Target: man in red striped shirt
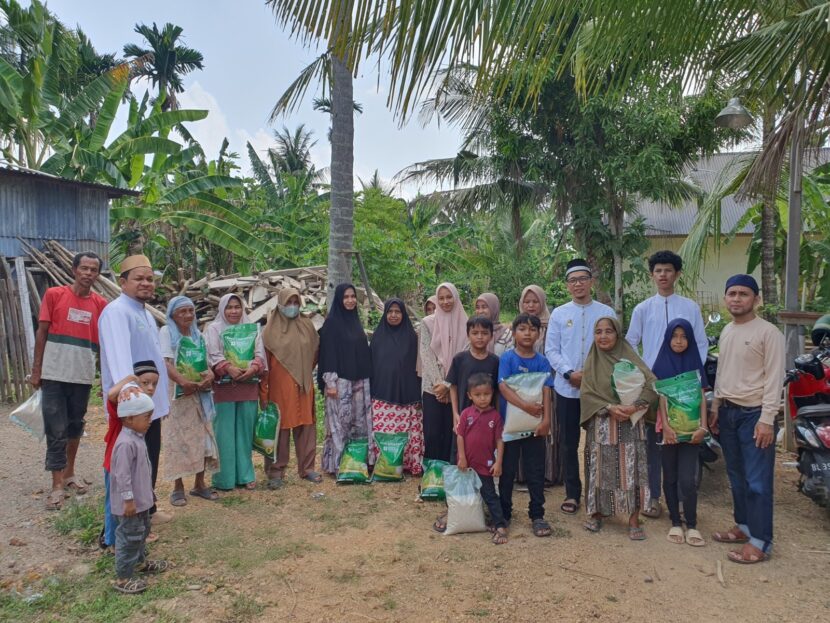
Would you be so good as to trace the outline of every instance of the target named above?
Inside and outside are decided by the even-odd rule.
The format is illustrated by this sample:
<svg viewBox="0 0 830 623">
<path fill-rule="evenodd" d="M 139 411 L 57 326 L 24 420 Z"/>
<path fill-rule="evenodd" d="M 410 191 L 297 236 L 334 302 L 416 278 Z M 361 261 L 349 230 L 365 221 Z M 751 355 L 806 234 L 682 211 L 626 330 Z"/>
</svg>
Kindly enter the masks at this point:
<svg viewBox="0 0 830 623">
<path fill-rule="evenodd" d="M 94 252 L 81 252 L 74 257 L 72 265 L 74 278 L 72 285 L 49 288 L 43 298 L 35 341 L 34 358 L 30 382 L 34 387 L 42 389 L 42 409 L 47 446 L 45 469 L 52 472 L 52 487 L 47 499 L 46 509 L 60 510 L 64 498 L 64 487 L 73 488 L 79 494 L 84 494 L 88 483 L 74 474 L 75 459 L 84 427 L 84 418 L 96 369 L 96 355 L 98 351 L 98 318 L 108 301 L 90 290 L 100 272 L 101 260 Z"/>
</svg>

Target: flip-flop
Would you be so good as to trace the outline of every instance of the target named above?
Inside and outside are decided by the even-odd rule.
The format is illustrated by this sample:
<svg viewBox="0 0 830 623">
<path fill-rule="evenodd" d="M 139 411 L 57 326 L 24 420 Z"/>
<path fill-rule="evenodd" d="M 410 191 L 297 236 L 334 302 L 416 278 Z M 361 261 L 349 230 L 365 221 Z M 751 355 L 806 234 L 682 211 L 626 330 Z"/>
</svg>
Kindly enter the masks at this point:
<svg viewBox="0 0 830 623">
<path fill-rule="evenodd" d="M 684 535 L 682 527 L 678 526 L 673 526 L 669 531 L 667 536 L 667 540 L 671 543 L 676 544 L 684 544 L 686 538 Z"/>
<path fill-rule="evenodd" d="M 275 477 L 277 478 L 272 478 L 268 480 L 267 485 L 268 490 L 276 490 L 282 488 L 284 484 L 283 478 Z"/>
<path fill-rule="evenodd" d="M 64 479 L 64 484 L 65 488 L 70 489 L 74 489 L 77 495 L 83 495 L 87 493 L 87 487 L 83 480 L 77 476 L 73 476 L 67 479 Z"/>
<path fill-rule="evenodd" d="M 563 502 L 560 506 L 560 509 L 563 513 L 571 515 L 576 514 L 579 507 L 579 504 L 573 500 L 569 499 Z"/>
<path fill-rule="evenodd" d="M 64 489 L 53 489 L 48 496 L 45 506 L 46 510 L 61 510 L 64 498 Z"/>
<path fill-rule="evenodd" d="M 687 530 L 685 537 L 687 544 L 694 547 L 702 547 L 706 544 L 704 539 L 702 535 L 697 529 L 692 528 Z"/>
<path fill-rule="evenodd" d="M 647 539 L 646 534 L 641 526 L 634 527 L 629 525 L 629 536 L 630 540 L 637 541 L 642 541 Z"/>
<path fill-rule="evenodd" d="M 731 561 L 740 564 L 755 564 L 769 560 L 769 555 L 758 550 L 759 554 L 753 553 L 748 556 L 744 556 L 743 550 L 735 550 L 727 552 L 727 558 Z"/>
<path fill-rule="evenodd" d="M 322 475 L 315 471 L 311 471 L 302 478 L 314 484 L 319 484 L 323 481 Z"/>
<path fill-rule="evenodd" d="M 601 531 L 602 525 L 602 519 L 598 517 L 589 517 L 583 525 L 586 530 L 593 533 L 597 533 Z"/>
<path fill-rule="evenodd" d="M 189 494 L 194 497 L 198 497 L 210 501 L 215 501 L 219 499 L 218 493 L 213 489 L 209 487 L 205 487 L 200 489 L 196 488 L 190 490 Z"/>
<path fill-rule="evenodd" d="M 721 543 L 740 544 L 746 544 L 750 539 L 740 531 L 740 529 L 736 526 L 724 532 L 716 532 L 712 533 L 712 539 L 717 542 Z"/>
<path fill-rule="evenodd" d="M 185 493 L 183 490 L 175 490 L 169 495 L 170 505 L 179 507 L 186 505 L 187 501 Z"/>
<path fill-rule="evenodd" d="M 436 532 L 443 533 L 447 530 L 447 513 L 441 515 L 437 518 L 433 524 L 433 528 Z"/>
<path fill-rule="evenodd" d="M 256 486 L 257 486 L 255 481 L 251 481 L 253 482 L 246 483 L 244 486 L 245 490 L 249 491 L 253 491 L 256 490 Z"/>
</svg>

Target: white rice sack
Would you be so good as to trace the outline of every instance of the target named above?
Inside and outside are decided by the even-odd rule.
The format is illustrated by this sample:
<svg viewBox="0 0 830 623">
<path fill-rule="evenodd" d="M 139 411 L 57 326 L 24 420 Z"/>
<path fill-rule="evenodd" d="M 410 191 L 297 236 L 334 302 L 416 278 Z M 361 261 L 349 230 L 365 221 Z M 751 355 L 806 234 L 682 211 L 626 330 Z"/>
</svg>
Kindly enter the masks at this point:
<svg viewBox="0 0 830 623">
<path fill-rule="evenodd" d="M 444 483 L 448 508 L 447 527 L 444 533 L 446 535 L 476 532 L 483 532 L 487 530 L 483 508 L 483 502 L 479 491 L 481 484 L 479 477 L 473 469 L 461 471 L 456 466 L 450 465 L 445 467 L 443 471 Z"/>
<path fill-rule="evenodd" d="M 521 399 L 533 403 L 542 403 L 545 383 L 550 375 L 546 372 L 529 372 L 512 375 L 504 380 L 505 384 L 518 394 Z M 507 401 L 505 413 L 505 420 L 502 432 L 509 434 L 524 433 L 532 433 L 541 422 L 541 418 L 532 415 Z"/>
</svg>

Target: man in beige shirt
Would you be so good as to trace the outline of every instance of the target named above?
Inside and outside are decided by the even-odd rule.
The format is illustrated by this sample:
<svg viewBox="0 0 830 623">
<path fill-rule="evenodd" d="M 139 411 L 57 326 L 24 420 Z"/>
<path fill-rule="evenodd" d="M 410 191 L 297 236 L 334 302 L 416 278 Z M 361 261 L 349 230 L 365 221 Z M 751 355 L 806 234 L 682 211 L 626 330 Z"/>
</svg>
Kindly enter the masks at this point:
<svg viewBox="0 0 830 623">
<path fill-rule="evenodd" d="M 709 418 L 711 430 L 719 432 L 732 492 L 735 524 L 730 530 L 713 533 L 714 541 L 744 545 L 740 549 L 728 552 L 729 560 L 746 565 L 767 560 L 771 552 L 773 527 L 773 489 L 775 454 L 776 416 L 779 410 L 785 367 L 785 351 L 783 334 L 775 326 L 756 315 L 755 308 L 759 302 L 759 288 L 754 278 L 740 273 L 727 279 L 724 301 L 733 319 L 721 332 L 718 371 L 715 384 L 715 398 Z"/>
</svg>

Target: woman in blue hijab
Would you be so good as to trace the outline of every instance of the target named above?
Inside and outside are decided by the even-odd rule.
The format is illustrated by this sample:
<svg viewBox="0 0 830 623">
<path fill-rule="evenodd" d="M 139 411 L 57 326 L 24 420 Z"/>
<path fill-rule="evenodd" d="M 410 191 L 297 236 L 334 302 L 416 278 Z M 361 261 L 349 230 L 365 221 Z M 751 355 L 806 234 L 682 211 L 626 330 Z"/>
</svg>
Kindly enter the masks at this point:
<svg viewBox="0 0 830 623">
<path fill-rule="evenodd" d="M 207 364 L 207 355 L 204 339 L 196 324 L 195 307 L 192 301 L 184 296 L 176 296 L 167 303 L 167 324 L 159 330 L 159 340 L 166 367 L 172 393 L 170 413 L 162 422 L 162 445 L 165 453 L 164 470 L 164 480 L 175 480 L 174 489 L 170 496 L 172 506 L 182 506 L 187 503 L 183 480 L 184 476 L 195 476 L 195 485 L 189 495 L 215 501 L 218 497 L 217 492 L 205 484 L 205 469 L 213 471 L 218 467 L 218 452 L 212 428 L 212 422 L 215 411 L 212 394 L 213 374 Z M 203 372 L 199 373 L 183 364 L 187 358 L 193 363 L 199 361 L 204 362 Z M 180 357 L 184 350 L 188 357 Z"/>
<path fill-rule="evenodd" d="M 707 432 L 706 405 L 705 396 L 702 394 L 700 427 L 688 442 L 679 442 L 676 433 L 669 427 L 665 398 L 660 398 L 658 411 L 657 430 L 662 433 L 663 444 L 661 451 L 664 493 L 672 525 L 667 537 L 671 543 L 684 544 L 700 547 L 705 545 L 705 541 L 696 527 L 698 461 L 700 452 L 699 447 Z M 705 371 L 696 344 L 694 332 L 690 323 L 686 319 L 677 318 L 668 323 L 661 347 L 652 369 L 658 380 L 667 379 L 689 371 L 697 371 L 701 381 L 701 395 L 706 382 Z M 679 503 L 682 499 L 687 530 L 684 535 L 680 516 Z"/>
</svg>

